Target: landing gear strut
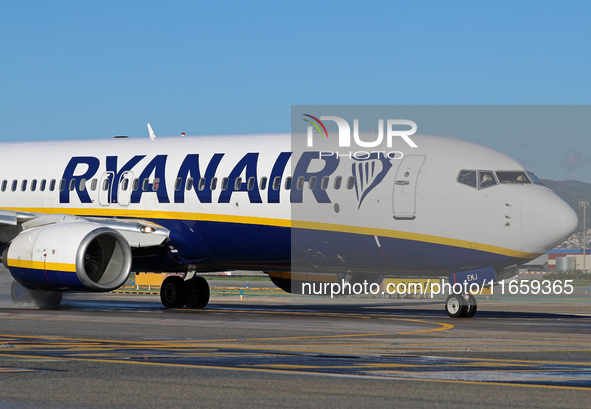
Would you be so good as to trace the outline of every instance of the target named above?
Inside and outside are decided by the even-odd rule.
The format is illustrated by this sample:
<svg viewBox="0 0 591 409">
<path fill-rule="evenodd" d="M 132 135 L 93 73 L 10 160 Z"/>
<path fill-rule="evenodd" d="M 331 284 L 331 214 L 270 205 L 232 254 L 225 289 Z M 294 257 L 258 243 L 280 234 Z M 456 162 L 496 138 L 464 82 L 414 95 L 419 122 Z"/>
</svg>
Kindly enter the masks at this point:
<svg viewBox="0 0 591 409">
<path fill-rule="evenodd" d="M 161 301 L 165 308 L 181 308 L 184 306 L 195 309 L 202 309 L 208 304 L 210 296 L 210 291 L 207 281 L 202 277 L 191 274 L 185 278 L 178 276 L 169 276 L 163 281 L 160 292 Z"/>
<path fill-rule="evenodd" d="M 450 317 L 455 318 L 463 317 L 464 318 L 469 318 L 473 317 L 477 310 L 477 304 L 476 300 L 474 296 L 470 294 L 466 295 L 456 294 L 451 294 L 447 299 L 445 304 L 445 308 L 446 312 Z"/>
</svg>

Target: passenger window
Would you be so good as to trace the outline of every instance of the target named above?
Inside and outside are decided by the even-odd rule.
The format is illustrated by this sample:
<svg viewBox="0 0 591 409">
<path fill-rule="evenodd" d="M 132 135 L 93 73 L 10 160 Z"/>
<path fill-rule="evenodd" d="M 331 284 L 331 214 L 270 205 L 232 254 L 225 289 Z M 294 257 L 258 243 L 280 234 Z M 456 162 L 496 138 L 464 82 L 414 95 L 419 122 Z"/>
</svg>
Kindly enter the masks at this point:
<svg viewBox="0 0 591 409">
<path fill-rule="evenodd" d="M 12 184 L 11 189 L 13 192 L 17 190 L 18 182 L 17 180 L 13 180 Z"/>
<path fill-rule="evenodd" d="M 457 179 L 458 182 L 475 188 L 477 187 L 476 171 L 474 170 L 460 170 Z"/>
<path fill-rule="evenodd" d="M 272 185 L 273 190 L 279 190 L 281 185 L 281 178 L 282 177 L 278 176 L 274 178 L 273 183 L 273 187 Z"/>
<path fill-rule="evenodd" d="M 21 186 L 21 191 L 24 191 L 22 192 L 26 191 L 27 184 L 27 180 L 26 179 L 22 181 Z"/>
<path fill-rule="evenodd" d="M 102 190 L 104 191 L 108 191 L 110 187 L 110 178 L 105 178 L 103 183 Z"/>
<path fill-rule="evenodd" d="M 353 188 L 355 184 L 355 178 L 354 176 L 350 176 L 347 181 L 347 186 L 346 186 L 349 190 L 353 189 Z"/>
<path fill-rule="evenodd" d="M 149 183 L 149 179 L 147 178 L 145 178 L 142 183 L 142 191 L 146 192 L 147 190 L 148 192 Z M 107 189 L 102 189 L 105 190 Z"/>
<path fill-rule="evenodd" d="M 37 180 L 35 179 L 33 179 L 31 183 L 30 189 L 32 190 L 30 191 L 35 191 L 37 187 Z"/>
<path fill-rule="evenodd" d="M 133 182 L 133 185 L 132 190 L 134 191 L 138 191 L 139 189 L 139 178 L 135 178 Z M 91 187 L 92 186 L 93 186 L 92 189 L 93 191 L 96 187 L 96 182 L 95 184 L 96 179 L 93 179 Z"/>
<path fill-rule="evenodd" d="M 75 179 L 71 179 L 69 185 L 69 191 L 74 191 L 76 186 L 74 185 L 76 185 L 76 181 Z"/>
<path fill-rule="evenodd" d="M 159 187 L 160 180 L 159 178 L 155 178 L 152 185 L 152 191 L 158 191 Z"/>
<path fill-rule="evenodd" d="M 203 191 L 205 189 L 206 183 L 206 179 L 204 178 L 200 178 L 198 186 L 198 190 L 201 191 Z"/>
<path fill-rule="evenodd" d="M 80 191 L 84 191 L 86 188 L 86 179 L 81 179 L 79 187 Z"/>
<path fill-rule="evenodd" d="M 228 189 L 229 181 L 227 177 L 224 177 L 222 180 L 222 185 L 221 189 L 224 191 Z"/>
<path fill-rule="evenodd" d="M 192 178 L 188 178 L 187 180 L 186 189 L 187 191 L 192 189 L 193 187 L 194 179 Z"/>
<path fill-rule="evenodd" d="M 309 180 L 309 188 L 310 190 L 314 190 L 316 187 L 317 181 L 317 177 L 315 176 L 311 176 Z"/>
<path fill-rule="evenodd" d="M 6 191 L 7 185 L 7 180 L 3 180 L 2 184 L 1 189 L 2 192 Z"/>
<path fill-rule="evenodd" d="M 262 177 L 260 181 L 260 190 L 265 190 L 267 186 L 267 177 Z"/>
<path fill-rule="evenodd" d="M 56 187 L 56 180 L 54 179 L 53 178 L 50 182 L 49 189 L 50 191 L 54 191 Z"/>
<path fill-rule="evenodd" d="M 285 180 L 285 184 L 284 186 L 285 190 L 290 190 L 291 188 L 292 181 L 292 177 L 287 177 Z"/>
<path fill-rule="evenodd" d="M 65 192 L 66 186 L 66 181 L 65 179 L 62 179 L 60 180 L 59 191 L 63 192 L 64 190 Z"/>
<path fill-rule="evenodd" d="M 334 189 L 336 190 L 340 189 L 342 182 L 342 177 L 340 176 L 336 176 L 334 182 Z"/>
<path fill-rule="evenodd" d="M 42 181 L 41 179 L 40 187 L 40 191 L 45 191 L 46 187 L 46 181 L 44 178 Z"/>
<path fill-rule="evenodd" d="M 305 179 L 304 176 L 300 176 L 299 178 L 298 176 L 296 187 L 297 190 L 302 190 L 303 188 L 304 183 Z"/>
<path fill-rule="evenodd" d="M 329 176 L 326 176 L 321 179 L 321 186 L 320 186 L 322 190 L 327 190 L 329 183 Z"/>
<path fill-rule="evenodd" d="M 122 185 L 122 191 L 127 191 L 127 190 L 129 186 L 129 180 L 130 179 L 126 178 L 124 180 L 123 178 Z"/>
<path fill-rule="evenodd" d="M 497 171 L 496 173 L 500 183 L 509 183 L 526 184 L 530 182 L 526 175 L 524 171 Z"/>
<path fill-rule="evenodd" d="M 217 185 L 217 178 L 215 177 L 211 179 L 210 187 L 212 191 L 216 189 Z"/>
<path fill-rule="evenodd" d="M 182 178 L 178 177 L 175 181 L 175 191 L 180 191 L 182 188 Z"/>
<path fill-rule="evenodd" d="M 256 180 L 254 177 L 251 177 L 248 179 L 247 188 L 250 192 L 251 191 L 253 190 L 255 186 Z"/>
<path fill-rule="evenodd" d="M 483 171 L 479 170 L 478 173 L 479 189 L 484 189 L 498 184 L 494 175 L 494 172 L 490 171 Z"/>
<path fill-rule="evenodd" d="M 243 178 L 239 177 L 235 179 L 234 188 L 235 191 L 239 191 L 241 189 L 242 183 L 242 179 Z"/>
</svg>

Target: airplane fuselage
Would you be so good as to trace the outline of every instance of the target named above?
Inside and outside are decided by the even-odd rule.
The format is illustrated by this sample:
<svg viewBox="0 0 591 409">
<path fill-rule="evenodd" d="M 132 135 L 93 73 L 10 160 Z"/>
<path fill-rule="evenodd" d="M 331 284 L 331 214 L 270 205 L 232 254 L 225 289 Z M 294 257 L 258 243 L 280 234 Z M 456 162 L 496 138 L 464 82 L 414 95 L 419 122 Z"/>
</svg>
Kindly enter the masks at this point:
<svg viewBox="0 0 591 409">
<path fill-rule="evenodd" d="M 475 179 L 487 172 L 521 172 L 527 175 L 520 163 L 492 149 L 450 138 L 416 135 L 417 149 L 398 147 L 404 157 L 391 159 L 381 152 L 360 159 L 331 155 L 313 149 L 298 153 L 292 152 L 289 135 L 248 135 L 175 138 L 16 143 L 2 145 L 1 167 L 6 169 L 0 181 L 1 208 L 34 213 L 64 213 L 73 215 L 150 220 L 170 230 L 170 240 L 159 254 L 137 258 L 134 269 L 179 270 L 193 264 L 200 271 L 239 269 L 397 274 L 438 275 L 484 267 L 503 268 L 534 258 L 564 239 L 572 229 L 573 212 L 552 191 L 528 179 L 508 183 L 498 182 L 489 187 L 460 183 L 460 171 L 473 172 Z"/>
</svg>

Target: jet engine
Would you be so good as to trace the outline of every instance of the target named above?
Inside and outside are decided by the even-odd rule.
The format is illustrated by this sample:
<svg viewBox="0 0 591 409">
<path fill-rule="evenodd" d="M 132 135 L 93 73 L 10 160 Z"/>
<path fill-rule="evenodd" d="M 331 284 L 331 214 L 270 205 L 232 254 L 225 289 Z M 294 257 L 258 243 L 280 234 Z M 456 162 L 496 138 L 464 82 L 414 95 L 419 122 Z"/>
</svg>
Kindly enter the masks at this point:
<svg viewBox="0 0 591 409">
<path fill-rule="evenodd" d="M 57 291 L 66 291 L 71 290 L 97 292 L 112 291 L 125 283 L 130 273 L 132 257 L 130 245 L 122 235 L 115 230 L 97 223 L 85 222 L 72 222 L 47 225 L 24 230 L 15 237 L 3 254 L 3 262 L 17 282 L 29 289 Z"/>
</svg>

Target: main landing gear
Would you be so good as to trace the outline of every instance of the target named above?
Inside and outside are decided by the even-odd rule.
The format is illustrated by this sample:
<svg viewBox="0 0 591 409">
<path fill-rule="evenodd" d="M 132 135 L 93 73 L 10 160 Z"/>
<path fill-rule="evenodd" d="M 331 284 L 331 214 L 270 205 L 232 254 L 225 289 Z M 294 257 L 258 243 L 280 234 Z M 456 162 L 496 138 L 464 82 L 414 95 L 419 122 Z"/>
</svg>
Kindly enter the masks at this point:
<svg viewBox="0 0 591 409">
<path fill-rule="evenodd" d="M 448 315 L 453 318 L 469 318 L 473 317 L 476 312 L 477 308 L 477 304 L 476 300 L 474 296 L 470 294 L 466 295 L 460 294 L 451 294 L 447 299 L 445 305 L 445 309 Z"/>
<path fill-rule="evenodd" d="M 183 306 L 194 309 L 202 309 L 208 304 L 210 296 L 210 292 L 208 283 L 203 277 L 195 276 L 194 273 L 188 273 L 185 278 L 176 275 L 167 277 L 162 284 L 160 292 L 161 303 L 167 308 L 182 308 Z"/>
</svg>

